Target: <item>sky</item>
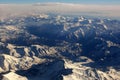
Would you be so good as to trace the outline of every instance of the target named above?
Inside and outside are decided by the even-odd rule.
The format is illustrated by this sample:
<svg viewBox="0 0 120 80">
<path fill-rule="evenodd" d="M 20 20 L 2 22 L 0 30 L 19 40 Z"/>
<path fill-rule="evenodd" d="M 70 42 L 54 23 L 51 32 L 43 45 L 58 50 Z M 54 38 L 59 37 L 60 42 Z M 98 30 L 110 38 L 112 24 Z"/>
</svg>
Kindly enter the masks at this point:
<svg viewBox="0 0 120 80">
<path fill-rule="evenodd" d="M 85 4 L 104 4 L 111 5 L 111 4 L 115 5 L 119 5 L 120 4 L 120 0 L 0 0 L 0 1 L 1 4 L 6 3 L 4 4 L 8 3 L 7 4 L 11 3 L 9 4 L 14 3 L 20 4 L 18 3 L 22 4 L 33 3 L 44 3 L 55 2 L 68 3 L 72 3 Z"/>
</svg>

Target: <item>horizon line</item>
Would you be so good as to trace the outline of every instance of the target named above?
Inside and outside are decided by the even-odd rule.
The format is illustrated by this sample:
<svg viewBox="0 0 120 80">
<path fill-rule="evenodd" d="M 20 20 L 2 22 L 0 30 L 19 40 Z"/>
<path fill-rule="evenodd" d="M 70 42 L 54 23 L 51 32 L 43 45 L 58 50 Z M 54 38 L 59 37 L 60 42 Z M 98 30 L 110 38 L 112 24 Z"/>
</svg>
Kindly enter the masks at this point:
<svg viewBox="0 0 120 80">
<path fill-rule="evenodd" d="M 40 5 L 38 4 L 67 4 L 80 5 L 115 5 L 113 6 L 117 5 L 115 6 L 120 6 L 119 4 L 96 4 L 92 3 L 94 4 L 88 3 L 78 3 L 66 2 L 39 2 L 35 3 L 0 3 L 0 5 L 3 4 L 9 4 L 7 5 L 11 4 L 10 5 L 14 4 L 12 5 L 17 4 L 30 4 L 28 5 L 32 4 L 32 5 L 36 4 Z"/>
</svg>

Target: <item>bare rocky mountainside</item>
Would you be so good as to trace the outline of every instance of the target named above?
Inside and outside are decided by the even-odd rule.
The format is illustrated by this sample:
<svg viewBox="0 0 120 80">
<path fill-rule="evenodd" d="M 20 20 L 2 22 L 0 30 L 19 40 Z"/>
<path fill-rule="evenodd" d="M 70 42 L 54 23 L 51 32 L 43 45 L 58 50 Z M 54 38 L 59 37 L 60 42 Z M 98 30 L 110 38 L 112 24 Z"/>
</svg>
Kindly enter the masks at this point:
<svg viewBox="0 0 120 80">
<path fill-rule="evenodd" d="M 120 21 L 118 20 L 107 19 L 91 18 L 87 18 L 80 16 L 69 16 L 51 15 L 42 14 L 38 15 L 21 16 L 17 17 L 10 17 L 3 19 L 0 20 L 0 80 L 120 80 Z"/>
</svg>

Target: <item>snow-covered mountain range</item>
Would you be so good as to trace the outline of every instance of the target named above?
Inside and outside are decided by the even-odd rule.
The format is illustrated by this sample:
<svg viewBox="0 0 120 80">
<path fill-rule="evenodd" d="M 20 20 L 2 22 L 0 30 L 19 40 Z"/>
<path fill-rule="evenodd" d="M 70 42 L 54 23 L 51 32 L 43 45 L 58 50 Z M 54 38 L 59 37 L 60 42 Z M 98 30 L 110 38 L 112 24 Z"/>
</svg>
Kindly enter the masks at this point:
<svg viewBox="0 0 120 80">
<path fill-rule="evenodd" d="M 2 19 L 0 21 L 0 73 L 0 78 L 3 80 L 120 80 L 120 70 L 119 72 L 120 66 L 120 31 L 120 20 L 93 18 L 88 18 L 81 16 L 72 16 L 54 15 L 40 14 L 38 15 L 31 15 L 25 16 L 13 17 Z"/>
</svg>

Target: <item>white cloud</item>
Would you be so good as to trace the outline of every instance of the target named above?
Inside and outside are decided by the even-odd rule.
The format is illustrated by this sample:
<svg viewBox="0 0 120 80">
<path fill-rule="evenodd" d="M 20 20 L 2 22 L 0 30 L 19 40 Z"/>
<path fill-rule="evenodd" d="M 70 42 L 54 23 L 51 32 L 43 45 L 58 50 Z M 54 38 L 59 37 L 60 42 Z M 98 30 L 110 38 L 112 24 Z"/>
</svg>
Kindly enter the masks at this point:
<svg viewBox="0 0 120 80">
<path fill-rule="evenodd" d="M 89 5 L 79 4 L 75 4 L 59 3 L 40 3 L 38 4 L 0 4 L 0 17 L 7 17 L 11 15 L 23 15 L 27 14 L 25 15 L 36 13 L 57 13 L 62 14 L 77 15 L 81 15 L 96 16 L 100 16 L 115 17 L 120 17 L 120 6 L 118 5 Z"/>
</svg>

